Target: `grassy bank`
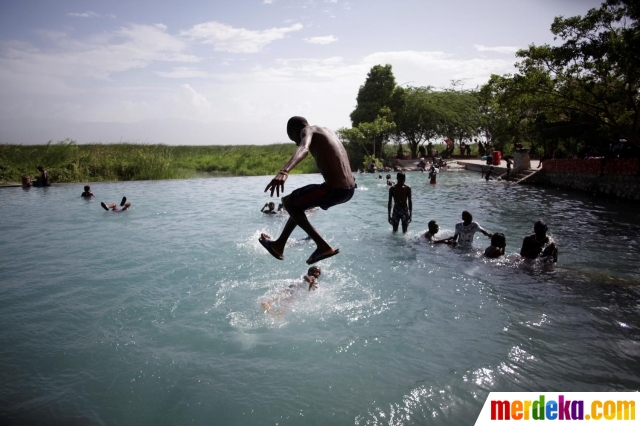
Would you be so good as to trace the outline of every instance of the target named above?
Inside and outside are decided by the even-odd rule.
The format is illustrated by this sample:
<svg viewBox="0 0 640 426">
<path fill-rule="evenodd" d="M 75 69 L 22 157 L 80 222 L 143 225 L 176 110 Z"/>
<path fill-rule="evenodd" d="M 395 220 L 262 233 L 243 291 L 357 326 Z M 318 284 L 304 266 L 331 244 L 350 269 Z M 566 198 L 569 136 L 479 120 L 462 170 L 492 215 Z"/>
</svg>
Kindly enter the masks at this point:
<svg viewBox="0 0 640 426">
<path fill-rule="evenodd" d="M 141 180 L 186 178 L 194 176 L 196 172 L 211 172 L 224 174 L 246 176 L 276 174 L 289 159 L 297 147 L 293 143 L 269 145 L 215 146 L 179 146 L 128 144 L 96 144 L 78 145 L 68 140 L 44 145 L 0 145 L 0 182 L 19 182 L 22 176 L 38 176 L 37 167 L 41 165 L 47 169 L 53 183 Z M 291 172 L 293 173 L 316 173 L 317 169 L 310 155 Z"/>
</svg>

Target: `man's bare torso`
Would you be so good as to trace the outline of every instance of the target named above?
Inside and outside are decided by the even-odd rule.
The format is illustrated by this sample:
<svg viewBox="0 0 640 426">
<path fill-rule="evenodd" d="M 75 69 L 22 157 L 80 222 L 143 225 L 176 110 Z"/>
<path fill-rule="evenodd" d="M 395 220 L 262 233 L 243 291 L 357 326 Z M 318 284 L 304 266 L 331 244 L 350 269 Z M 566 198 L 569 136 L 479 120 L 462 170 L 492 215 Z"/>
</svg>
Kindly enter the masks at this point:
<svg viewBox="0 0 640 426">
<path fill-rule="evenodd" d="M 391 195 L 395 203 L 395 207 L 407 207 L 407 200 L 410 193 L 410 187 L 404 185 L 400 186 L 396 185 L 389 189 Z"/>
<path fill-rule="evenodd" d="M 342 144 L 335 133 L 329 129 L 317 126 L 309 126 L 303 131 L 312 131 L 313 135 L 309 150 L 313 157 L 320 172 L 323 176 L 327 185 L 333 188 L 350 188 L 354 186 L 355 182 L 350 167 L 348 156 Z"/>
</svg>

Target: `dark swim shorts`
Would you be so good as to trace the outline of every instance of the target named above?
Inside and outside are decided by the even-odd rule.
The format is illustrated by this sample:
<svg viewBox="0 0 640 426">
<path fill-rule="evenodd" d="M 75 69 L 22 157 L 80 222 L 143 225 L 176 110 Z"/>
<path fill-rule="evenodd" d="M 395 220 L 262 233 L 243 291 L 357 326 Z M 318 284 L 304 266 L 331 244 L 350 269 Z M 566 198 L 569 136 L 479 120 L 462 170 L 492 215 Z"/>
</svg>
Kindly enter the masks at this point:
<svg viewBox="0 0 640 426">
<path fill-rule="evenodd" d="M 325 183 L 321 184 L 311 184 L 294 190 L 289 196 L 292 206 L 305 210 L 316 207 L 319 207 L 325 210 L 333 206 L 344 203 L 350 200 L 354 194 L 355 188 L 331 188 Z"/>
</svg>

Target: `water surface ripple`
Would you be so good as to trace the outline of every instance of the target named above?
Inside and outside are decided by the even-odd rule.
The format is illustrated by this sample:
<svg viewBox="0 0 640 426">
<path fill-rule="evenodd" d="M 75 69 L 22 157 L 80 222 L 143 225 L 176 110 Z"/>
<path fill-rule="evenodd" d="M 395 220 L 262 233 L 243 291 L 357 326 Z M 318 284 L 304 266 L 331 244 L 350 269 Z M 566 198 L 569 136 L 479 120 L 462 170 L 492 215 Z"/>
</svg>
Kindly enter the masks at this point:
<svg viewBox="0 0 640 426">
<path fill-rule="evenodd" d="M 356 175 L 359 186 L 351 202 L 310 216 L 310 221 L 342 254 L 319 263 L 323 271 L 318 291 L 298 294 L 280 319 L 264 314 L 259 304 L 301 278 L 314 246 L 299 229 L 293 233 L 282 262 L 271 258 L 256 240 L 262 231 L 278 236 L 287 217 L 266 217 L 258 211 L 270 198 L 262 192 L 271 177 L 238 177 L 166 181 L 91 184 L 97 200 L 81 200 L 82 184 L 0 190 L 0 417 L 3 423 L 109 425 L 250 424 L 407 424 L 460 425 L 474 422 L 489 391 L 639 391 L 640 291 L 640 214 L 635 206 L 556 190 L 483 181 L 475 172 L 442 172 L 437 185 L 429 185 L 426 174 L 408 173 L 407 184 L 413 187 L 414 218 L 407 235 L 392 234 L 386 219 L 388 190 L 378 175 Z M 442 237 L 450 235 L 466 208 L 485 229 L 507 235 L 507 257 L 490 261 L 480 256 L 489 239 L 477 234 L 474 249 L 467 252 L 428 244 L 420 237 L 431 218 L 439 221 Z M 516 259 L 522 240 L 537 219 L 545 219 L 560 248 L 559 263 L 553 272 L 523 265 Z M 125 194 L 134 206 L 121 215 L 103 211 L 99 201 L 118 202 Z M 322 181 L 319 175 L 291 175 L 285 190 Z"/>
</svg>

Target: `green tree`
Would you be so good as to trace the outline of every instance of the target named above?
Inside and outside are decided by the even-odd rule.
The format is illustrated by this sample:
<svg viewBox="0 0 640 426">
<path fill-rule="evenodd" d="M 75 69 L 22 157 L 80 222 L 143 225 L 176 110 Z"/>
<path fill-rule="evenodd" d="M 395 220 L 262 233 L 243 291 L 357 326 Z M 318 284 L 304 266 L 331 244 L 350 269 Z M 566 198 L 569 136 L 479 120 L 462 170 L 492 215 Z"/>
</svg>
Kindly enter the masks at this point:
<svg viewBox="0 0 640 426">
<path fill-rule="evenodd" d="M 371 122 L 362 122 L 358 126 L 350 128 L 340 128 L 337 132 L 346 149 L 349 156 L 352 168 L 359 168 L 365 157 L 382 158 L 384 145 L 377 143 L 380 141 L 388 140 L 390 133 L 394 131 L 395 127 L 395 123 L 386 119 L 391 111 L 387 108 L 382 108 L 381 115 L 377 117 Z"/>
<path fill-rule="evenodd" d="M 597 125 L 601 136 L 608 139 L 622 137 L 640 146 L 639 126 L 640 122 L 640 28 L 638 21 L 640 7 L 634 2 L 623 0 L 607 0 L 599 9 L 590 9 L 586 15 L 567 18 L 556 17 L 551 27 L 552 33 L 564 42 L 558 46 L 543 45 L 539 46 L 531 45 L 528 49 L 519 51 L 516 55 L 523 60 L 518 64 L 519 72 L 514 78 L 521 87 L 528 87 L 528 93 L 541 95 L 546 103 L 547 116 L 555 120 L 572 123 L 581 128 Z"/>
<path fill-rule="evenodd" d="M 364 84 L 360 87 L 357 97 L 357 106 L 350 115 L 353 127 L 357 127 L 360 123 L 367 122 L 373 122 L 380 114 L 380 110 L 385 107 L 390 107 L 392 95 L 396 87 L 396 82 L 392 70 L 392 66 L 388 64 L 386 65 L 374 65 L 368 74 Z"/>
</svg>

